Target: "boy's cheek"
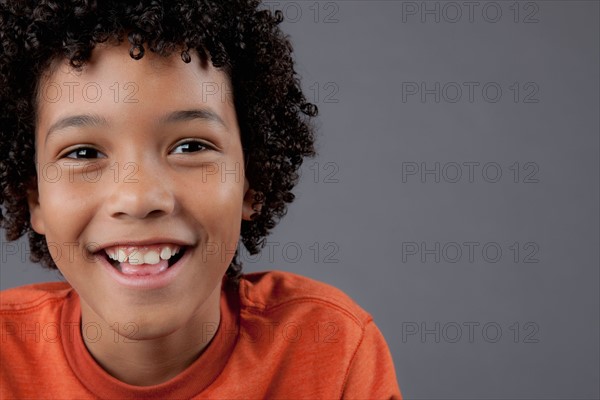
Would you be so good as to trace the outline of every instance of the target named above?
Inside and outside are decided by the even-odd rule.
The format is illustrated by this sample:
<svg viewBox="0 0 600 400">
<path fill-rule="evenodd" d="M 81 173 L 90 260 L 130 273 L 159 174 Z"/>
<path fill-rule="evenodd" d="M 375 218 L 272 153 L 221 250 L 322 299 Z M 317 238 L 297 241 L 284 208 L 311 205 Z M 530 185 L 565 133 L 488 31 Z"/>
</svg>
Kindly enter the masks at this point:
<svg viewBox="0 0 600 400">
<path fill-rule="evenodd" d="M 30 215 L 30 223 L 34 231 L 39 234 L 46 236 L 46 240 L 55 241 L 75 240 L 72 236 L 86 224 L 89 211 L 87 207 L 91 204 L 89 196 L 93 195 L 95 192 L 88 189 L 87 194 L 82 194 L 83 188 L 74 191 L 73 184 L 65 184 L 61 181 L 57 182 L 46 182 L 42 181 L 39 185 L 39 189 L 28 191 L 28 203 Z"/>
</svg>

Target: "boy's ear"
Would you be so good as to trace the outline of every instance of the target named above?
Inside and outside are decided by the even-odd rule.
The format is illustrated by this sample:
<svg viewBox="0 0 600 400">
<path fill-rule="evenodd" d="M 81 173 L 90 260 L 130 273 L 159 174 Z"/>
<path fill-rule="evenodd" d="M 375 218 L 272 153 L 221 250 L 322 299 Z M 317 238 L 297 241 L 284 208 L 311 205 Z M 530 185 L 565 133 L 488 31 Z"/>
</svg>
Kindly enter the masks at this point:
<svg viewBox="0 0 600 400">
<path fill-rule="evenodd" d="M 37 177 L 33 177 L 29 182 L 27 186 L 27 200 L 29 209 L 30 217 L 30 223 L 34 231 L 41 235 L 45 234 L 45 229 L 43 221 L 41 207 L 39 201 L 39 194 L 37 184 Z"/>
<path fill-rule="evenodd" d="M 256 193 L 254 190 L 249 187 L 249 183 L 247 179 L 245 179 L 243 204 L 242 211 L 242 219 L 248 221 L 252 220 L 252 215 L 260 213 L 262 208 L 262 204 L 258 204 L 253 207 L 253 203 L 255 202 L 254 197 Z"/>
</svg>

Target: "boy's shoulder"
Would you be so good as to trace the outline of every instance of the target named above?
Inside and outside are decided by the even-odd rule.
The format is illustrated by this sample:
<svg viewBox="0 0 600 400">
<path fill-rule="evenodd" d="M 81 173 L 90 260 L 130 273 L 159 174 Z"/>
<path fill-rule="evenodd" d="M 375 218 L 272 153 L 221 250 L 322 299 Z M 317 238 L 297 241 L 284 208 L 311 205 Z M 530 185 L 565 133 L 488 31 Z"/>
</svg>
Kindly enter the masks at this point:
<svg viewBox="0 0 600 400">
<path fill-rule="evenodd" d="M 50 303 L 61 303 L 74 289 L 66 282 L 46 282 L 44 283 L 36 283 L 0 291 L 0 313 L 5 314 L 18 313 L 30 311 L 34 310 Z"/>
<path fill-rule="evenodd" d="M 280 311 L 293 309 L 301 313 L 310 309 L 314 313 L 332 313 L 353 321 L 362 328 L 373 319 L 371 315 L 364 310 L 342 291 L 328 284 L 289 272 L 277 271 L 268 271 L 245 274 L 241 277 L 239 289 L 241 306 L 249 311 L 262 314 L 275 313 Z"/>
</svg>

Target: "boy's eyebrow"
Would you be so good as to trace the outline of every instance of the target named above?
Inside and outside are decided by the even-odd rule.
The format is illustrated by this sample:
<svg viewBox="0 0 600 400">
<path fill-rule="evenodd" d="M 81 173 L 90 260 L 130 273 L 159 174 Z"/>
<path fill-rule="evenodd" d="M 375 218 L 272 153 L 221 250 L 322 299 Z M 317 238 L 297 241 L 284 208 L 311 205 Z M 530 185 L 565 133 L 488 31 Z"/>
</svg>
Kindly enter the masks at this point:
<svg viewBox="0 0 600 400">
<path fill-rule="evenodd" d="M 221 117 L 216 113 L 211 110 L 207 109 L 193 109 L 189 110 L 184 110 L 172 112 L 166 115 L 159 118 L 159 123 L 162 124 L 191 121 L 192 120 L 199 119 L 209 121 L 216 122 L 221 125 L 227 129 L 227 126 Z"/>
<path fill-rule="evenodd" d="M 216 113 L 207 109 L 192 109 L 188 110 L 175 111 L 163 116 L 158 119 L 159 124 L 164 124 L 191 121 L 197 119 L 216 122 L 224 127 L 228 130 L 227 126 L 221 117 Z M 56 122 L 48 129 L 45 142 L 48 138 L 57 131 L 70 127 L 83 127 L 87 126 L 96 127 L 108 126 L 109 124 L 106 118 L 98 115 L 90 114 L 83 114 L 79 115 L 68 116 L 60 119 Z"/>
<path fill-rule="evenodd" d="M 89 114 L 82 114 L 78 115 L 68 116 L 60 119 L 56 122 L 48 129 L 46 137 L 45 142 L 47 142 L 48 138 L 57 131 L 64 129 L 68 127 L 75 127 L 90 126 L 94 127 L 103 126 L 108 126 L 108 121 L 103 117 L 97 115 Z"/>
</svg>

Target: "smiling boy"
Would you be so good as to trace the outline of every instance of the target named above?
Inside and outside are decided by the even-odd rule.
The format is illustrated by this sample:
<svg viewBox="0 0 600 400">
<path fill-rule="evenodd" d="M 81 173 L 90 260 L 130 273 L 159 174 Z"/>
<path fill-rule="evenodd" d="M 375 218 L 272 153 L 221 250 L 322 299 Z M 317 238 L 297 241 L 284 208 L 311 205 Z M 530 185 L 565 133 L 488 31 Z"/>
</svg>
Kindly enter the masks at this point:
<svg viewBox="0 0 600 400">
<path fill-rule="evenodd" d="M 240 238 L 251 254 L 259 251 L 264 239 L 285 211 L 303 158 L 314 154 L 312 128 L 307 118 L 317 115 L 315 107 L 304 99 L 291 59 L 291 47 L 277 26 L 281 17 L 259 9 L 256 1 L 208 2 L 44 2 L 0 2 L 0 183 L 1 224 L 10 241 L 28 233 L 33 260 L 60 271 L 67 282 L 30 285 L 1 292 L 0 398 L 401 398 L 386 342 L 368 314 L 337 289 L 290 273 L 272 272 L 242 275 L 236 251 Z"/>
</svg>

